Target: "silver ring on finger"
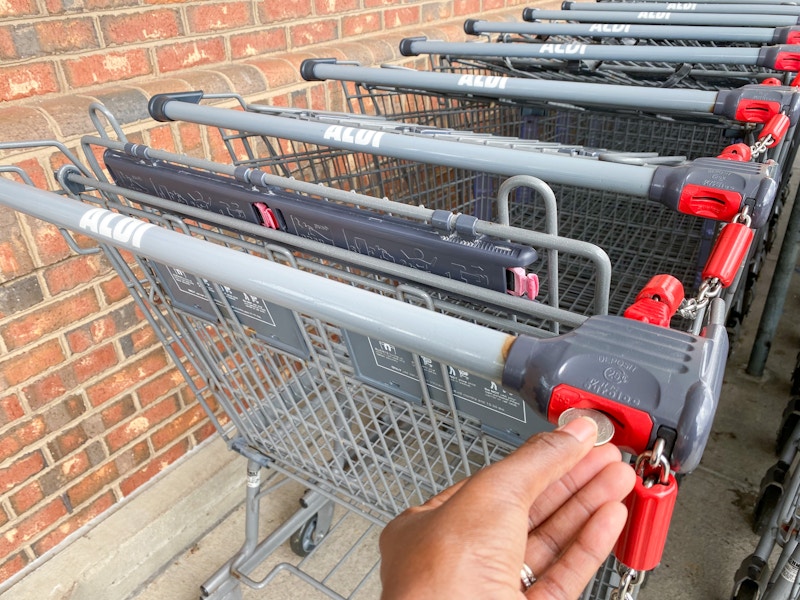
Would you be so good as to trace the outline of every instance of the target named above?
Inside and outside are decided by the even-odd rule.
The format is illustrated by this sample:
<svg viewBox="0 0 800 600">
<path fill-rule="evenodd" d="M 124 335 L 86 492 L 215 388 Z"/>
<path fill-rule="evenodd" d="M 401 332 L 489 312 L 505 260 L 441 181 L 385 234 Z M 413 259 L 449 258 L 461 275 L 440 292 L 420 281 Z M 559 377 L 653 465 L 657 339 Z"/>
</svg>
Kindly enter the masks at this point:
<svg viewBox="0 0 800 600">
<path fill-rule="evenodd" d="M 520 572 L 521 586 L 523 592 L 527 591 L 536 581 L 536 578 L 530 566 L 524 563 Z"/>
</svg>

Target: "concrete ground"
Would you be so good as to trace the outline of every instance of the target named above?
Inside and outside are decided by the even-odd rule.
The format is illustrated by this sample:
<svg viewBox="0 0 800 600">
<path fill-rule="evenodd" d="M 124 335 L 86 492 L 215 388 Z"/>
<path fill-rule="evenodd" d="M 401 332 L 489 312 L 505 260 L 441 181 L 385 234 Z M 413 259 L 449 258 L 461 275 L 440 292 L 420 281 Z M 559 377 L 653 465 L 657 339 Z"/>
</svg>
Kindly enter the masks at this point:
<svg viewBox="0 0 800 600">
<path fill-rule="evenodd" d="M 683 481 L 662 564 L 651 576 L 639 595 L 641 599 L 702 600 L 729 598 L 734 574 L 743 558 L 753 550 L 757 539 L 750 526 L 753 505 L 765 470 L 775 462 L 774 444 L 781 413 L 789 398 L 790 377 L 800 345 L 800 319 L 796 318 L 800 288 L 800 277 L 795 273 L 785 306 L 783 318 L 772 346 L 764 375 L 758 378 L 747 375 L 745 369 L 777 252 L 773 249 L 760 279 L 755 302 L 729 361 L 722 395 L 712 436 L 699 469 Z M 172 563 L 136 596 L 135 600 L 190 600 L 198 597 L 198 586 L 223 562 L 234 553 L 242 541 L 244 508 L 240 506 Z M 362 533 L 364 538 L 356 553 L 335 575 L 349 592 L 365 573 L 370 574 L 367 586 L 356 597 L 375 598 L 378 592 L 375 564 L 377 531 L 360 518 L 353 518 L 327 538 L 309 569 L 318 578 L 325 562 L 335 563 Z M 244 589 L 245 600 L 315 597 L 311 588 L 284 570 L 263 590 Z M 279 491 L 262 506 L 263 530 L 267 531 L 293 511 L 301 490 L 292 483 Z M 298 562 L 285 544 L 255 575 L 262 577 L 279 561 Z"/>
</svg>

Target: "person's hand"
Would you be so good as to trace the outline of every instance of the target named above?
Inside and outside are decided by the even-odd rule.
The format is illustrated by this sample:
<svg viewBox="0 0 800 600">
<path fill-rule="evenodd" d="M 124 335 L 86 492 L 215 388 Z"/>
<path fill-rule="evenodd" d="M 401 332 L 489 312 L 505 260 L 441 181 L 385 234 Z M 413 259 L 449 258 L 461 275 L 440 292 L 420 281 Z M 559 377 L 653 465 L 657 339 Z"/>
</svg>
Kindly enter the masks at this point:
<svg viewBox="0 0 800 600">
<path fill-rule="evenodd" d="M 627 512 L 621 501 L 631 490 L 636 479 L 632 467 L 622 462 L 619 450 L 610 444 L 593 448 L 597 432 L 595 422 L 581 417 L 555 431 L 534 436 L 507 457 L 451 487 L 419 506 L 407 510 L 388 524 L 380 536 L 382 600 L 467 599 L 494 600 L 530 598 L 567 600 L 577 598 L 610 552 L 625 523 Z M 523 562 L 530 566 L 537 580 L 527 592 L 522 591 L 520 573 Z"/>
</svg>

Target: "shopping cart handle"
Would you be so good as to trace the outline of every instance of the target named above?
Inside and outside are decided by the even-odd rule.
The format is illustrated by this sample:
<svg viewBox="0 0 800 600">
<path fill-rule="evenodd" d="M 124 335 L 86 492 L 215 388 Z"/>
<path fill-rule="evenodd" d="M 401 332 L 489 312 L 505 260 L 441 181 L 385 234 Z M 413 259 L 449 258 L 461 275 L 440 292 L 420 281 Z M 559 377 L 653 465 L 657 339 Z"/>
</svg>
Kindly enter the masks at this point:
<svg viewBox="0 0 800 600">
<path fill-rule="evenodd" d="M 756 64 L 762 67 L 783 71 L 796 72 L 800 71 L 800 45 L 777 45 L 775 46 L 765 46 L 760 49 Z"/>
<path fill-rule="evenodd" d="M 772 44 L 796 44 L 800 43 L 800 27 L 794 26 L 775 27 L 772 42 Z"/>
<path fill-rule="evenodd" d="M 708 439 L 719 397 L 728 351 L 728 340 L 724 322 L 724 302 L 718 299 L 712 302 L 709 324 L 701 336 L 614 316 L 594 316 L 568 334 L 545 340 L 519 336 L 508 350 L 503 376 L 503 385 L 519 393 L 536 412 L 555 424 L 561 412 L 569 408 L 591 408 L 607 414 L 615 425 L 613 442 L 626 451 L 638 454 L 651 447 L 657 437 L 666 439 L 669 461 L 676 472 L 689 473 L 698 466 Z"/>
<path fill-rule="evenodd" d="M 783 113 L 788 117 L 792 127 L 796 124 L 800 115 L 800 90 L 790 86 L 776 86 L 757 84 L 750 84 L 737 89 L 721 90 L 718 94 L 712 113 L 742 122 L 755 123 L 766 123 L 775 115 Z"/>
<path fill-rule="evenodd" d="M 764 225 L 770 217 L 780 178 L 780 169 L 778 164 L 772 160 L 761 163 L 734 161 L 708 157 L 696 159 L 678 166 L 658 166 L 655 170 L 649 192 L 650 198 L 682 213 L 729 222 L 747 206 L 752 226 L 755 230 Z"/>
</svg>

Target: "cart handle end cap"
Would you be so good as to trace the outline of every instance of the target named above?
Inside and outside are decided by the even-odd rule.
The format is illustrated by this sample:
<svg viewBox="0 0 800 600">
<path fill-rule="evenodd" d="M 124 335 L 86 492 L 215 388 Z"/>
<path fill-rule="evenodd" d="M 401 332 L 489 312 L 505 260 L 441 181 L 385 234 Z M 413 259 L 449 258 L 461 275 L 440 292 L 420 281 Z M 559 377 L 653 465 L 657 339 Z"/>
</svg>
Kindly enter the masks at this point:
<svg viewBox="0 0 800 600">
<path fill-rule="evenodd" d="M 154 120 L 162 122 L 170 122 L 173 120 L 167 116 L 165 110 L 166 104 L 172 101 L 180 101 L 198 104 L 203 97 L 203 91 L 192 91 L 188 92 L 182 92 L 158 94 L 154 95 L 150 100 L 148 104 L 148 111 L 150 115 Z"/>
<path fill-rule="evenodd" d="M 410 57 L 411 56 L 417 56 L 418 54 L 412 48 L 413 43 L 418 42 L 425 42 L 428 38 L 424 36 L 420 36 L 416 37 L 411 37 L 402 39 L 399 44 L 399 48 L 401 55 Z"/>
<path fill-rule="evenodd" d="M 524 8 L 522 13 L 522 17 L 524 21 L 532 22 L 536 20 L 535 14 L 538 9 L 529 7 Z"/>
<path fill-rule="evenodd" d="M 475 26 L 479 21 L 475 19 L 466 19 L 463 27 L 466 34 L 471 35 L 480 35 L 475 31 Z"/>
<path fill-rule="evenodd" d="M 564 0 L 566 1 L 562 2 L 561 9 L 564 10 L 570 10 L 572 7 L 573 2 L 569 0 Z"/>
<path fill-rule="evenodd" d="M 314 72 L 316 65 L 321 64 L 336 64 L 337 59 L 333 58 L 315 58 L 311 59 L 307 59 L 303 60 L 300 66 L 300 73 L 303 79 L 307 81 L 323 81 L 326 79 L 316 76 Z"/>
</svg>

